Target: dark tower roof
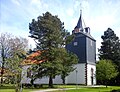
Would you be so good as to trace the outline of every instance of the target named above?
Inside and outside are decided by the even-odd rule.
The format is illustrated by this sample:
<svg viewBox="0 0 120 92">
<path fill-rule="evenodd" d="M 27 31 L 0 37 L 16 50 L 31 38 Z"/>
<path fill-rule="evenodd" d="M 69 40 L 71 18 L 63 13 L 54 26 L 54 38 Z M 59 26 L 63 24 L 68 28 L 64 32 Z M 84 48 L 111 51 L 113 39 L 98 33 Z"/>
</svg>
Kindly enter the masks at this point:
<svg viewBox="0 0 120 92">
<path fill-rule="evenodd" d="M 80 12 L 80 16 L 76 26 L 72 32 L 74 34 L 82 34 L 94 40 L 95 40 L 90 34 L 90 28 L 88 26 L 87 28 L 82 17 L 82 9 Z"/>
<path fill-rule="evenodd" d="M 84 28 L 83 26 L 82 15 L 82 9 L 80 12 L 80 16 L 76 26 L 73 31 L 73 33 L 83 32 Z"/>
<path fill-rule="evenodd" d="M 76 27 L 74 28 L 83 29 L 82 20 L 82 14 L 80 14 L 80 18 L 79 19 Z"/>
</svg>

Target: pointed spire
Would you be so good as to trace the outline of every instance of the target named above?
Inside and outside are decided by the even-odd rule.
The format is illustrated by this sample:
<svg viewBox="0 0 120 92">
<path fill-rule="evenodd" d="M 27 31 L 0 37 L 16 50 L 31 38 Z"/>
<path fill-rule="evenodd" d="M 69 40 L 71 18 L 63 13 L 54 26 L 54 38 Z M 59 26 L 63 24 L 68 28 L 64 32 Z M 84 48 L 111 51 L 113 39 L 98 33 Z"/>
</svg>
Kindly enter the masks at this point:
<svg viewBox="0 0 120 92">
<path fill-rule="evenodd" d="M 80 17 L 77 24 L 76 28 L 83 29 L 82 22 L 82 10 L 80 10 Z"/>
<path fill-rule="evenodd" d="M 75 34 L 76 33 L 81 31 L 82 32 L 83 32 L 83 28 L 82 21 L 82 10 L 80 10 L 80 17 L 78 21 L 77 25 L 74 29 Z"/>
<path fill-rule="evenodd" d="M 90 35 L 90 28 L 88 27 L 86 27 L 84 20 L 82 17 L 82 7 L 81 7 L 80 12 L 80 16 L 76 26 L 72 32 L 73 33 L 77 33 L 81 32 L 85 34 Z M 79 5 L 81 6 L 81 4 Z"/>
</svg>

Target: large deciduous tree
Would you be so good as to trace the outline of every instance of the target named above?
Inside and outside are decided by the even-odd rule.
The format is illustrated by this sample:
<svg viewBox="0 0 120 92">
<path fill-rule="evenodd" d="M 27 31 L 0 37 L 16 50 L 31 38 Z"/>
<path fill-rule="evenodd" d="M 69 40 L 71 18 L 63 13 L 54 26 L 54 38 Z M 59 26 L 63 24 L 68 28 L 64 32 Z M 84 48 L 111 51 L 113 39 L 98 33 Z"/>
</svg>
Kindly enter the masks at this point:
<svg viewBox="0 0 120 92">
<path fill-rule="evenodd" d="M 116 68 L 115 64 L 111 63 L 113 62 L 109 60 L 100 60 L 96 65 L 96 70 L 97 80 L 101 81 L 105 81 L 105 82 L 107 88 L 107 82 L 112 78 L 116 77 L 118 73 Z"/>
<path fill-rule="evenodd" d="M 3 77 L 4 71 L 2 70 L 7 69 L 10 71 L 10 75 L 9 73 L 8 76 L 12 76 L 14 78 L 14 82 L 15 84 L 19 84 L 21 80 L 20 75 L 21 77 L 21 69 L 22 71 L 21 63 L 22 61 L 25 57 L 26 52 L 28 48 L 28 40 L 26 38 L 18 37 L 14 37 L 13 35 L 6 33 L 1 33 L 0 40 L 0 54 L 1 52 L 0 58 L 2 58 L 1 65 L 2 63 L 2 68 L 1 77 Z M 18 87 L 19 85 L 16 86 L 18 90 Z M 3 82 L 3 81 L 4 80 L 0 81 Z"/>
<path fill-rule="evenodd" d="M 30 24 L 29 23 L 30 35 L 31 33 L 30 37 L 34 39 L 36 43 L 37 47 L 37 49 L 42 51 L 42 53 L 39 58 L 38 56 L 37 58 L 44 60 L 46 61 L 41 63 L 42 64 L 35 65 L 34 70 L 39 73 L 35 75 L 39 75 L 34 77 L 38 78 L 38 77 L 40 78 L 44 76 L 48 76 L 49 78 L 49 87 L 52 87 L 53 85 L 53 80 L 51 79 L 55 78 L 56 75 L 60 75 L 62 71 L 63 70 L 61 70 L 63 66 L 62 65 L 62 61 L 61 57 L 60 57 L 62 53 L 61 54 L 60 49 L 64 47 L 66 42 L 67 42 L 66 36 L 70 34 L 64 29 L 64 22 L 63 24 L 57 16 L 54 16 L 52 15 L 48 12 L 46 12 L 46 13 L 42 15 L 44 16 L 39 16 L 36 21 L 34 18 Z"/>
<path fill-rule="evenodd" d="M 1 65 L 1 85 L 3 82 L 3 78 L 4 70 L 6 62 L 6 60 L 8 57 L 10 53 L 11 47 L 10 49 L 10 45 L 11 35 L 7 33 L 1 33 L 0 38 L 0 55 L 1 63 L 0 61 Z"/>
<path fill-rule="evenodd" d="M 112 80 L 115 82 L 116 81 L 118 82 L 113 84 L 117 84 L 120 85 L 120 42 L 119 37 L 117 37 L 113 30 L 110 28 L 109 28 L 103 33 L 105 34 L 101 36 L 101 37 L 103 41 L 101 44 L 102 44 L 101 48 L 99 50 L 99 59 L 107 59 L 112 60 L 112 62 L 118 66 L 118 69 L 119 73 L 115 80 Z"/>
<path fill-rule="evenodd" d="M 9 46 L 10 45 L 11 52 L 10 50 L 11 53 L 7 60 L 7 67 L 11 72 L 13 75 L 12 76 L 14 79 L 14 83 L 16 87 L 16 92 L 18 92 L 20 89 L 20 85 L 21 87 L 20 83 L 22 78 L 21 74 L 22 72 L 22 68 L 21 64 L 24 58 L 25 60 L 26 56 L 26 53 L 28 49 L 28 40 L 26 38 L 18 37 L 13 37 L 15 38 L 11 38 L 10 42 Z"/>
</svg>

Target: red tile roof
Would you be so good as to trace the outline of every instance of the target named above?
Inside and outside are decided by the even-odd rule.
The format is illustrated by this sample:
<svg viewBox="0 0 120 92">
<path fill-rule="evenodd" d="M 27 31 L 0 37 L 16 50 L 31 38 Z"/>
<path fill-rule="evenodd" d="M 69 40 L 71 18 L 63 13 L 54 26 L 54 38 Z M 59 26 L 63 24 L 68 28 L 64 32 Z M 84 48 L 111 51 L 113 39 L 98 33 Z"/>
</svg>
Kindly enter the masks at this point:
<svg viewBox="0 0 120 92">
<path fill-rule="evenodd" d="M 37 64 L 38 64 L 46 60 L 37 60 L 36 57 L 41 55 L 42 51 L 37 51 L 31 54 L 24 60 L 23 59 L 22 65 Z"/>
</svg>

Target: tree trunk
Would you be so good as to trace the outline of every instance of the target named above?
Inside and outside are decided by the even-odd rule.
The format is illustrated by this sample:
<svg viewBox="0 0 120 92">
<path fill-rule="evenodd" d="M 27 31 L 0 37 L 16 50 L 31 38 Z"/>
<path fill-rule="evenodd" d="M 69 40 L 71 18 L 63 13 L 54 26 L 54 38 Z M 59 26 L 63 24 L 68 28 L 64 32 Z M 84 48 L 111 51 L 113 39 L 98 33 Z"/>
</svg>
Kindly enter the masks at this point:
<svg viewBox="0 0 120 92">
<path fill-rule="evenodd" d="M 65 84 L 65 78 L 63 78 L 63 84 Z"/>
<path fill-rule="evenodd" d="M 63 77 L 62 80 L 63 84 L 65 84 L 65 77 Z"/>
<path fill-rule="evenodd" d="M 31 82 L 32 87 L 34 85 L 34 81 L 32 77 Z"/>
<path fill-rule="evenodd" d="M 1 86 L 3 82 L 3 80 L 4 68 L 5 60 L 4 53 L 4 49 L 2 47 L 1 57 L 2 55 L 2 63 L 1 76 Z"/>
<path fill-rule="evenodd" d="M 15 87 L 15 92 L 19 92 L 19 87 L 17 83 Z"/>
<path fill-rule="evenodd" d="M 19 77 L 20 79 L 19 75 L 15 75 L 15 81 L 14 79 L 15 83 L 15 92 L 20 92 L 20 84 Z"/>
<path fill-rule="evenodd" d="M 52 76 L 49 76 L 49 88 L 53 88 L 53 83 Z"/>
<path fill-rule="evenodd" d="M 106 89 L 107 87 L 107 81 L 105 83 L 106 85 Z"/>
</svg>

